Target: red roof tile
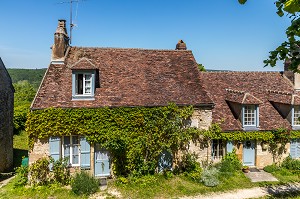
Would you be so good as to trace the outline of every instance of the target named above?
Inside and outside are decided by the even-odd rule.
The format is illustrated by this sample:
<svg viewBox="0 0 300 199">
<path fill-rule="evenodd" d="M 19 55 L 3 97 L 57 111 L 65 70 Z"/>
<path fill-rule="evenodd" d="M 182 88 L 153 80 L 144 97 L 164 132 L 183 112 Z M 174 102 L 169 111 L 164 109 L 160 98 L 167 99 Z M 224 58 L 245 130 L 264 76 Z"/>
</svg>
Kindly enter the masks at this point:
<svg viewBox="0 0 300 199">
<path fill-rule="evenodd" d="M 268 90 L 280 91 L 282 93 L 293 93 L 293 87 L 287 79 L 282 76 L 279 72 L 205 72 L 200 74 L 201 79 L 204 81 L 204 86 L 212 100 L 214 101 L 215 107 L 213 110 L 213 122 L 219 122 L 223 121 L 221 124 L 222 129 L 226 131 L 243 130 L 242 125 L 238 117 L 235 117 L 226 100 L 230 100 L 233 102 L 237 102 L 241 104 L 255 104 L 259 103 L 259 130 L 269 130 L 281 127 L 290 128 L 291 126 L 289 122 L 280 115 L 270 102 L 274 98 L 270 98 L 270 93 Z M 280 94 L 283 99 L 276 100 L 282 102 L 287 102 L 291 103 L 291 96 Z M 228 92 L 232 89 L 232 93 Z M 233 92 L 235 91 L 241 91 L 239 92 Z"/>
<path fill-rule="evenodd" d="M 181 105 L 193 105 L 197 106 L 204 105 L 213 105 L 212 101 L 202 87 L 203 83 L 199 78 L 199 71 L 192 52 L 187 50 L 155 50 L 133 49 L 97 48 L 71 47 L 66 57 L 65 64 L 58 65 L 50 64 L 31 108 L 38 109 L 53 107 L 60 107 L 64 108 L 69 107 L 102 107 L 106 106 L 110 107 L 127 106 L 163 106 L 171 102 Z M 95 91 L 95 100 L 72 100 L 72 70 L 79 69 L 93 69 L 94 67 L 98 70 L 97 76 L 99 85 Z"/>
</svg>

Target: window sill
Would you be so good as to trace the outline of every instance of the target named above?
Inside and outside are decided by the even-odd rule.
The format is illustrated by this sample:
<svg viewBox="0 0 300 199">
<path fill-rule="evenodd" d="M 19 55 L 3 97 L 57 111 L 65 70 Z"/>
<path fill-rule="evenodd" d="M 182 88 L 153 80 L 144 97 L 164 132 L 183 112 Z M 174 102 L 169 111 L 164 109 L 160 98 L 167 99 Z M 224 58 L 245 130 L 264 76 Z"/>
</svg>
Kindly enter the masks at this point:
<svg viewBox="0 0 300 199">
<path fill-rule="evenodd" d="M 243 126 L 244 131 L 254 131 L 259 130 L 259 127 L 255 126 Z"/>
<path fill-rule="evenodd" d="M 72 96 L 72 101 L 88 100 L 95 100 L 94 96 L 87 96 L 81 95 L 83 96 L 79 95 L 81 96 Z"/>
<path fill-rule="evenodd" d="M 291 127 L 293 128 L 291 129 L 296 130 L 300 130 L 300 125 L 296 125 Z"/>
</svg>

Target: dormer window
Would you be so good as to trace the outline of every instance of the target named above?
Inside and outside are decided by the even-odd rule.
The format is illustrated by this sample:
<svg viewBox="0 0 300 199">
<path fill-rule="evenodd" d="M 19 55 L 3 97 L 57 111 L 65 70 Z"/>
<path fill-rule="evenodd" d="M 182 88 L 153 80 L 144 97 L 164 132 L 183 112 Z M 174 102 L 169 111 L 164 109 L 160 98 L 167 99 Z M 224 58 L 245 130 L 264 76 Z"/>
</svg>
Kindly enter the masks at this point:
<svg viewBox="0 0 300 199">
<path fill-rule="evenodd" d="M 258 107 L 257 105 L 243 105 L 242 110 L 242 123 L 245 130 L 253 130 L 257 129 L 257 128 L 259 124 Z"/>
<path fill-rule="evenodd" d="M 72 76 L 72 95 L 73 99 L 94 99 L 95 81 L 95 71 L 73 71 Z"/>
<path fill-rule="evenodd" d="M 296 104 L 293 108 L 293 112 L 292 125 L 297 127 L 300 128 L 300 119 L 299 121 L 300 117 L 300 106 L 296 106 Z"/>
</svg>

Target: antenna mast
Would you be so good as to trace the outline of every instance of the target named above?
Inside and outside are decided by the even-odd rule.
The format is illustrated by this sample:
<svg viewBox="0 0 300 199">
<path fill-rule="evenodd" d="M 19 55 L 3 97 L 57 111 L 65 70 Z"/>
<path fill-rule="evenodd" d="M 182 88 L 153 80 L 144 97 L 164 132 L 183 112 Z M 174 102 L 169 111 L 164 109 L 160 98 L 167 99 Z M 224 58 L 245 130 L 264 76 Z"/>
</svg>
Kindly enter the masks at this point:
<svg viewBox="0 0 300 199">
<path fill-rule="evenodd" d="M 71 45 L 72 41 L 72 32 L 73 28 L 75 25 L 73 22 L 72 16 L 73 10 L 73 5 L 72 7 L 73 2 L 75 2 L 79 3 L 79 1 L 87 1 L 85 0 L 70 0 L 69 1 L 59 2 L 61 3 L 59 4 L 70 3 L 70 34 L 69 41 Z M 77 16 L 77 10 L 76 9 L 76 13 L 75 19 Z M 78 5 L 77 4 L 77 8 L 75 8 L 78 9 Z"/>
</svg>

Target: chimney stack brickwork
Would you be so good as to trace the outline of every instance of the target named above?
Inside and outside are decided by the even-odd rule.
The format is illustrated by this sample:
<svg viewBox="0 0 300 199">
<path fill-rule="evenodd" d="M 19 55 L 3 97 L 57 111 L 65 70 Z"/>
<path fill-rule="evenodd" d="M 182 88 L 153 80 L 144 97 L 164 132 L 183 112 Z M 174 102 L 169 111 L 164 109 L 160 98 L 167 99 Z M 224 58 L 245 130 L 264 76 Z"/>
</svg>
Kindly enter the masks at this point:
<svg viewBox="0 0 300 199">
<path fill-rule="evenodd" d="M 63 62 L 64 60 L 65 54 L 67 49 L 69 45 L 69 38 L 67 33 L 66 24 L 66 20 L 59 20 L 58 22 L 58 26 L 55 33 L 54 34 L 54 43 L 52 47 L 52 57 L 51 61 L 54 62 Z"/>
<path fill-rule="evenodd" d="M 186 43 L 183 42 L 183 40 L 179 40 L 179 41 L 176 45 L 176 50 L 187 50 Z"/>
</svg>

